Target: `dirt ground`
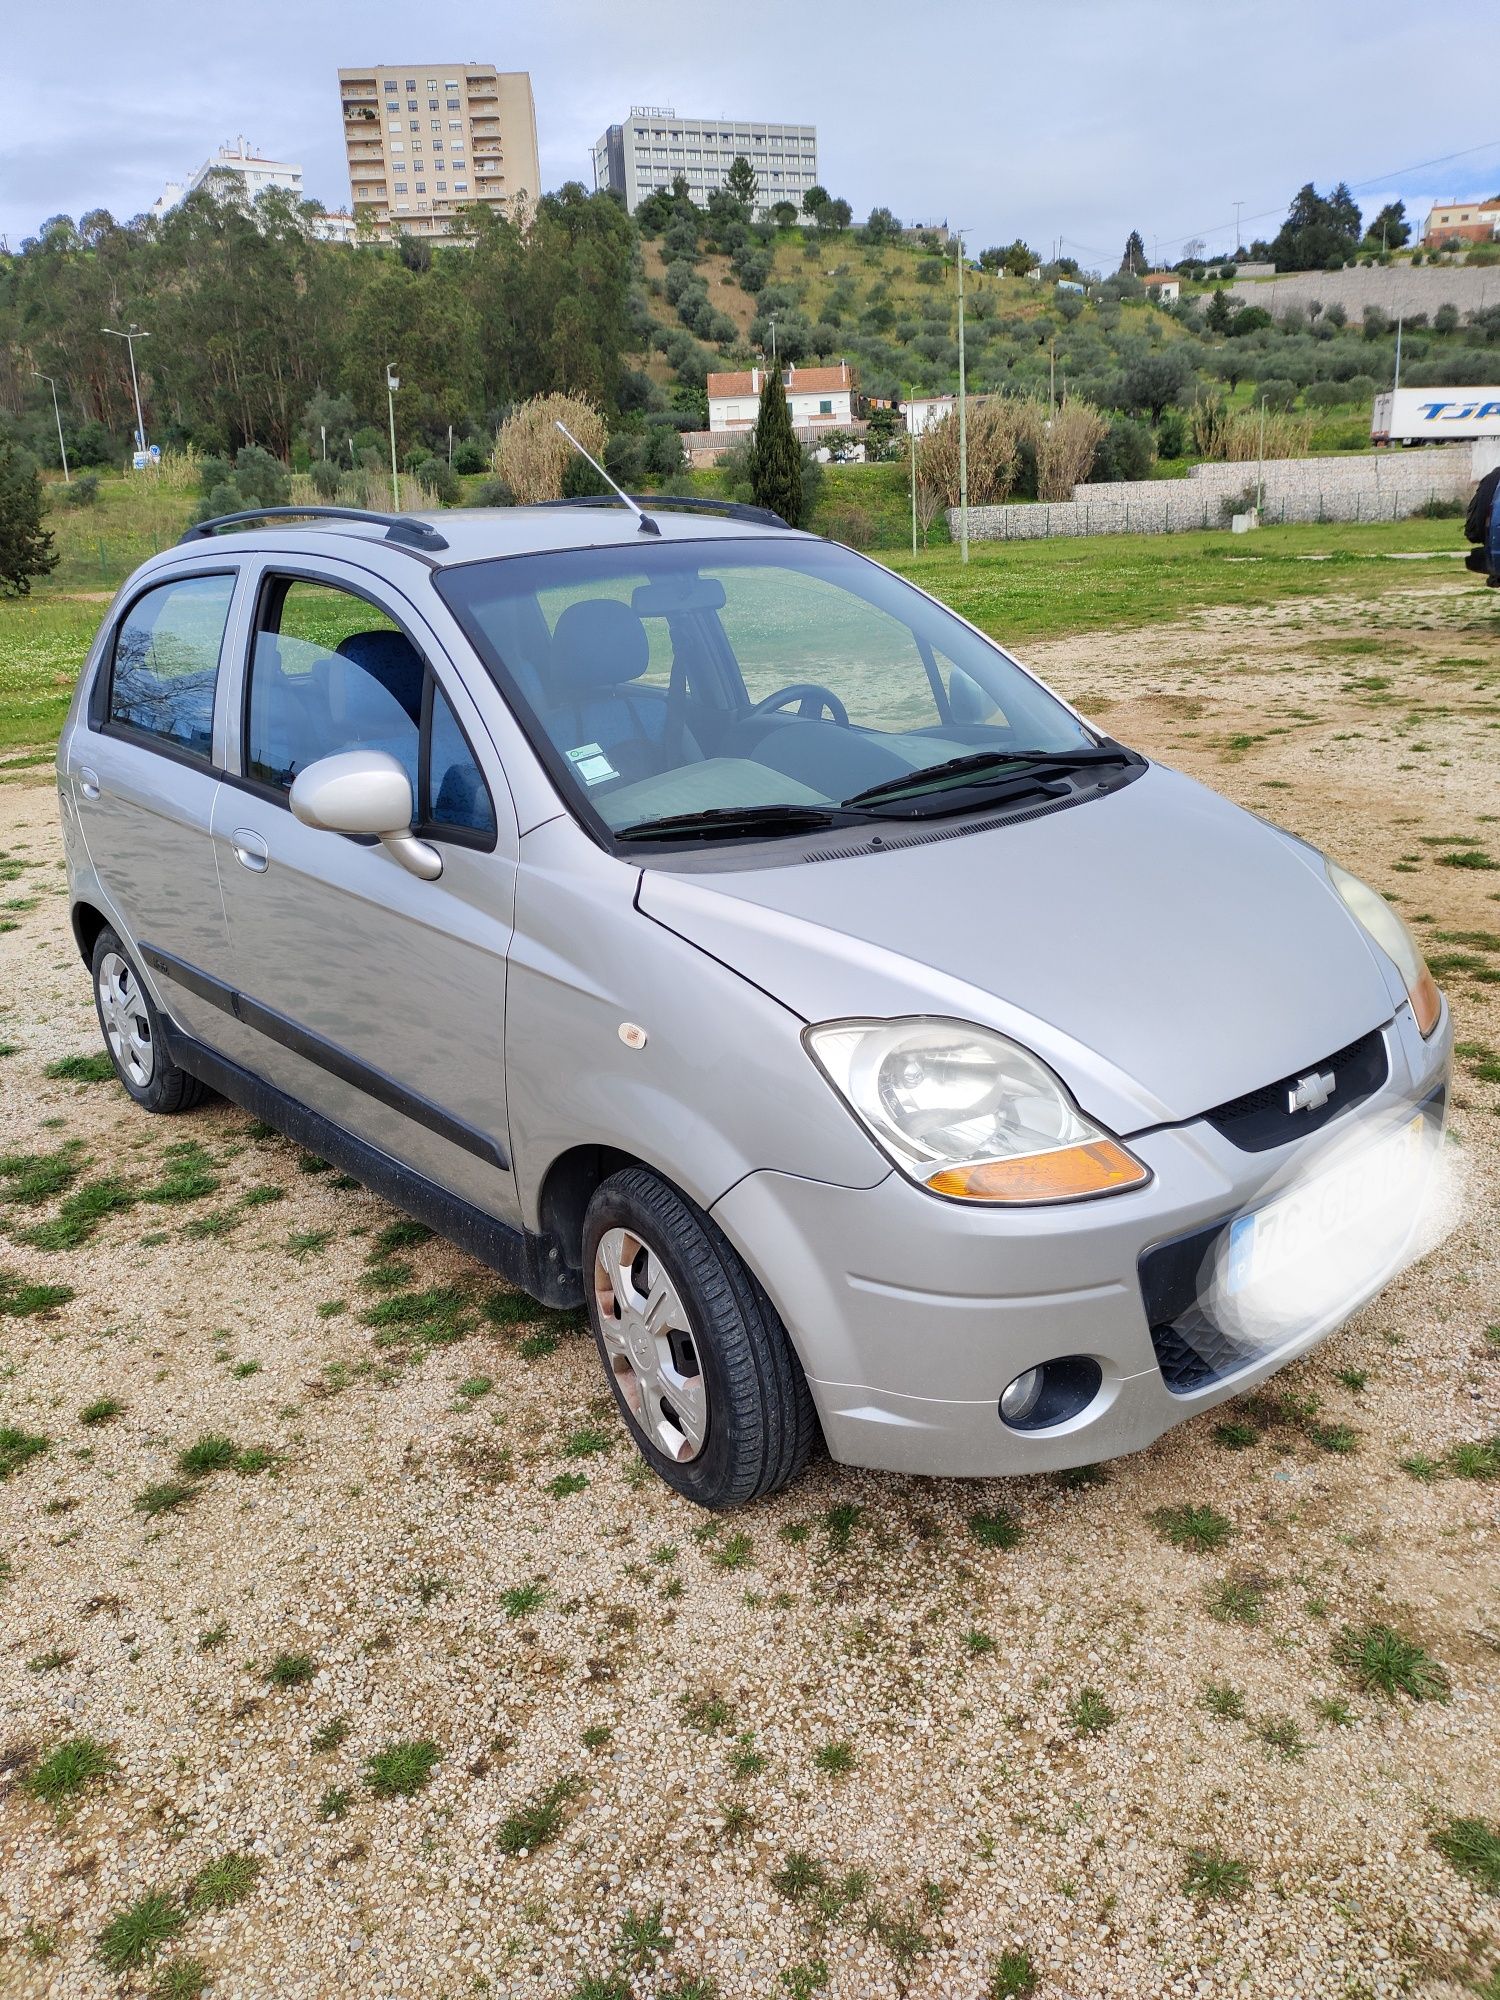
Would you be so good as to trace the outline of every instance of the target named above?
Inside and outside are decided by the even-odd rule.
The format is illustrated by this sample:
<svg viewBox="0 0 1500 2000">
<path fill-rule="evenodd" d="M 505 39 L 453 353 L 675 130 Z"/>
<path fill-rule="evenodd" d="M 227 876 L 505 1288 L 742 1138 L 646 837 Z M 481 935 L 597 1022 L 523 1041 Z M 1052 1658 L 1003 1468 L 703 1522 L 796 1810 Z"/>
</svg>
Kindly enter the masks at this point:
<svg viewBox="0 0 1500 2000">
<path fill-rule="evenodd" d="M 1114 732 L 1294 829 L 1399 898 L 1450 992 L 1461 1046 L 1450 1127 L 1470 1188 L 1468 1216 L 1438 1251 L 1274 1386 L 1292 1397 L 1223 1409 L 1088 1479 L 934 1484 L 817 1465 L 794 1489 L 731 1520 L 707 1519 L 640 1473 L 579 1330 L 524 1306 L 441 1240 L 405 1241 L 394 1212 L 222 1104 L 173 1122 L 142 1116 L 112 1083 L 47 1078 L 46 1065 L 99 1047 L 86 979 L 69 937 L 52 792 L 33 773 L 0 789 L 0 1085 L 9 1153 L 44 1156 L 76 1140 L 83 1185 L 114 1174 L 120 1205 L 71 1249 L 20 1240 L 68 1210 L 66 1192 L 0 1207 L 0 1425 L 48 1442 L 0 1483 L 0 1991 L 21 1996 L 198 1992 L 240 1996 L 840 1996 L 1041 1996 L 1494 1994 L 1500 1902 L 1433 1843 L 1454 1816 L 1500 1821 L 1500 1483 L 1454 1450 L 1500 1433 L 1500 1083 L 1500 602 L 1415 572 L 1407 590 L 1033 646 L 1027 659 Z M 1340 1633 L 1374 1623 L 1396 1627 L 1445 1670 L 1448 1699 L 1386 1698 L 1338 1664 Z M 158 1890 L 159 1957 L 117 1975 L 98 1954 L 110 1921 Z M 106 1748 L 110 1767 L 60 1799 L 36 1795 L 51 1752 L 81 1735 Z M 1190 1504 L 1228 1521 L 1221 1547 L 1174 1547 L 1150 1517 Z M 177 1457 L 207 1432 L 232 1441 L 226 1464 L 184 1476 Z M 29 1308 L 21 1283 L 72 1293 Z"/>
</svg>

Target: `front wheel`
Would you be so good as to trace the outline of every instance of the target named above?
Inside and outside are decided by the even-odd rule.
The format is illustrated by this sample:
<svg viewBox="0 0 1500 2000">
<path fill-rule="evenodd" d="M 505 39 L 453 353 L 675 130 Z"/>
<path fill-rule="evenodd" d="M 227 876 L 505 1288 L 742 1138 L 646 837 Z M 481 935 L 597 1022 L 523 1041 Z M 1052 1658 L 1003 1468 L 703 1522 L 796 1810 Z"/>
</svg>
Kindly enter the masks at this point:
<svg viewBox="0 0 1500 2000">
<path fill-rule="evenodd" d="M 665 1483 L 707 1509 L 728 1510 L 783 1486 L 804 1467 L 818 1434 L 817 1418 L 801 1366 L 771 1304 L 712 1220 L 650 1169 L 630 1167 L 599 1186 L 586 1211 L 582 1243 L 591 1324 L 613 1392 L 639 1450 Z"/>
<path fill-rule="evenodd" d="M 160 1017 L 124 945 L 112 929 L 104 927 L 94 943 L 91 964 L 96 1009 L 105 1043 L 120 1081 L 137 1104 L 154 1113 L 170 1114 L 193 1108 L 205 1094 L 202 1083 L 172 1062 L 166 1051 Z"/>
</svg>

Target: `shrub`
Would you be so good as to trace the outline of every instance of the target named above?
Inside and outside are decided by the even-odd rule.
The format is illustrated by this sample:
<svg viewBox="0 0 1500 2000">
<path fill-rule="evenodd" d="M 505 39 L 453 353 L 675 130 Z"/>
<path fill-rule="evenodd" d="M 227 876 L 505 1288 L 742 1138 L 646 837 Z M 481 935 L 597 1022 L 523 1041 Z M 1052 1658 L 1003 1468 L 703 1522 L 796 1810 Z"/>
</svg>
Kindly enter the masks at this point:
<svg viewBox="0 0 1500 2000">
<path fill-rule="evenodd" d="M 1280 377 L 1270 377 L 1260 381 L 1255 392 L 1255 402 L 1258 406 L 1263 404 L 1269 412 L 1286 412 L 1295 407 L 1298 395 L 1297 385 L 1288 379 Z"/>
<path fill-rule="evenodd" d="M 1084 481 L 1109 427 L 1098 408 L 1070 397 L 1054 414 L 1036 450 L 1038 499 L 1045 501 L 1072 499 L 1074 486 Z"/>
<path fill-rule="evenodd" d="M 473 439 L 464 439 L 453 445 L 452 470 L 461 475 L 470 475 L 485 472 L 489 463 L 489 453 L 481 442 Z"/>
<path fill-rule="evenodd" d="M 420 486 L 443 506 L 456 505 L 463 495 L 458 475 L 445 459 L 433 455 L 424 459 L 417 468 L 416 477 Z"/>
<path fill-rule="evenodd" d="M 309 478 L 321 501 L 327 503 L 336 502 L 340 480 L 340 469 L 334 460 L 318 458 L 314 460 L 309 469 Z"/>
<path fill-rule="evenodd" d="M 534 397 L 516 406 L 501 428 L 492 457 L 493 471 L 505 482 L 521 505 L 562 498 L 567 467 L 577 453 L 555 425 L 561 420 L 595 458 L 601 458 L 607 441 L 604 419 L 595 405 L 585 399 L 555 392 Z"/>
<path fill-rule="evenodd" d="M 43 493 L 41 480 L 33 459 L 6 441 L 0 438 L 0 598 L 28 595 L 32 579 L 49 573 L 57 567 L 58 558 L 50 531 L 43 524 Z"/>
<path fill-rule="evenodd" d="M 873 544 L 875 528 L 873 517 L 869 510 L 857 504 L 850 503 L 835 510 L 828 519 L 825 531 L 829 538 L 855 549 L 867 549 Z"/>
<path fill-rule="evenodd" d="M 99 501 L 100 481 L 98 473 L 88 471 L 75 476 L 70 483 L 64 487 L 62 497 L 66 504 L 75 508 L 93 507 Z"/>
<path fill-rule="evenodd" d="M 504 479 L 493 477 L 484 480 L 475 488 L 470 496 L 471 504 L 482 507 L 515 506 L 517 496 Z"/>
<path fill-rule="evenodd" d="M 1094 481 L 1136 480 L 1148 478 L 1157 453 L 1150 426 L 1134 418 L 1120 417 L 1114 420 L 1097 448 L 1088 477 Z"/>
</svg>

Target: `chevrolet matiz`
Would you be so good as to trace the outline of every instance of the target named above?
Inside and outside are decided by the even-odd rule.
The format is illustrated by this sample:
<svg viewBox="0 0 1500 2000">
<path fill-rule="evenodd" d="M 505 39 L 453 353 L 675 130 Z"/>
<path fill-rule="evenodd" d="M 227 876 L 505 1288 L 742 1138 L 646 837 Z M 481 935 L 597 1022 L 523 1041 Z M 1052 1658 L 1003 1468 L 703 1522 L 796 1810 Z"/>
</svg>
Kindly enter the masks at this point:
<svg viewBox="0 0 1500 2000">
<path fill-rule="evenodd" d="M 121 1084 L 146 1111 L 185 1112 L 209 1090 L 244 1107 L 444 1234 L 550 1307 L 586 1307 L 606 1376 L 635 1445 L 664 1481 L 707 1508 L 729 1508 L 786 1483 L 817 1446 L 848 1465 L 976 1477 L 1061 1468 L 1133 1451 L 1304 1353 L 1410 1262 L 1442 1132 L 1451 1038 L 1448 1010 L 1405 926 L 1383 898 L 1314 848 L 1094 727 L 973 626 L 879 564 L 752 508 L 621 500 L 406 517 L 336 509 L 276 510 L 201 524 L 134 574 L 103 621 L 60 741 L 58 772 L 74 931 Z"/>
</svg>

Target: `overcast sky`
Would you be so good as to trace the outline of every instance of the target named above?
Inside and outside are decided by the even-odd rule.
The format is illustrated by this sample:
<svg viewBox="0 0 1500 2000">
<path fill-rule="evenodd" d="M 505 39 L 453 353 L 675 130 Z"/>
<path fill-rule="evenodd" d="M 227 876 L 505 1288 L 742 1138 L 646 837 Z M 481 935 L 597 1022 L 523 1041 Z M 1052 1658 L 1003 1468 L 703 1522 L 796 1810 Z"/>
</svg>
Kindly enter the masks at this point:
<svg viewBox="0 0 1500 2000">
<path fill-rule="evenodd" d="M 246 7 L 188 7 L 179 0 L 60 0 L 52 6 L 13 6 L 4 33 L 5 109 L 0 118 L 0 231 L 14 248 L 48 216 L 102 207 L 129 218 L 241 133 L 262 153 L 303 163 L 307 191 L 332 207 L 348 205 L 336 72 L 340 65 L 488 60 L 533 76 L 544 188 L 590 176 L 591 142 L 635 102 L 673 105 L 679 112 L 816 124 L 821 179 L 862 217 L 878 202 L 909 218 L 966 227 L 974 249 L 1017 236 L 1113 269 L 1132 226 L 1168 262 L 1193 235 L 1229 247 L 1236 199 L 1244 203 L 1244 235 L 1269 234 L 1298 185 L 1349 180 L 1368 212 L 1396 193 L 1419 211 L 1434 194 L 1500 192 L 1500 101 L 1492 58 L 1496 0 L 958 0 L 920 7 L 891 0 L 648 0 L 565 0 L 522 7 L 449 0 L 254 0 Z"/>
</svg>

